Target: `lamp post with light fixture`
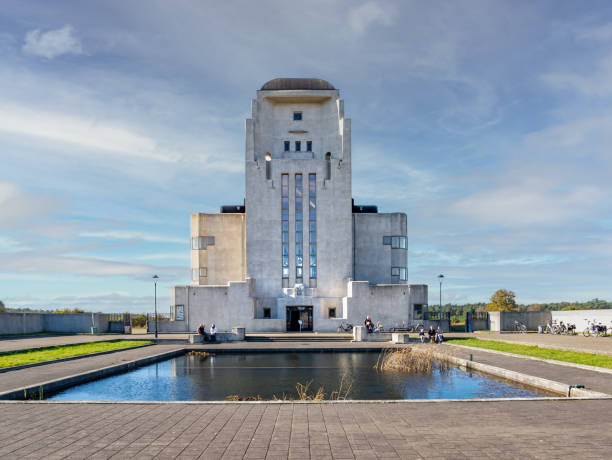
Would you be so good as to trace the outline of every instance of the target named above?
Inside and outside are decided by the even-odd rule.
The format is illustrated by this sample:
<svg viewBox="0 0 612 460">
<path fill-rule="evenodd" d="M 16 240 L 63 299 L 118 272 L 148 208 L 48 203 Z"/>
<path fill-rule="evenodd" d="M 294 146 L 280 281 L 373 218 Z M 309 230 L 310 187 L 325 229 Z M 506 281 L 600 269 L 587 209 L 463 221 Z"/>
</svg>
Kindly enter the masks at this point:
<svg viewBox="0 0 612 460">
<path fill-rule="evenodd" d="M 153 277 L 154 283 L 154 287 L 155 293 L 154 297 L 155 307 L 155 339 L 159 338 L 158 337 L 158 325 L 157 310 L 156 291 L 157 286 L 157 282 L 159 278 L 156 274 Z"/>
<path fill-rule="evenodd" d="M 439 299 L 439 327 L 441 327 L 442 313 L 441 293 L 442 283 L 444 276 L 443 274 L 439 274 L 438 276 L 439 282 L 439 296 L 440 294 Z"/>
</svg>

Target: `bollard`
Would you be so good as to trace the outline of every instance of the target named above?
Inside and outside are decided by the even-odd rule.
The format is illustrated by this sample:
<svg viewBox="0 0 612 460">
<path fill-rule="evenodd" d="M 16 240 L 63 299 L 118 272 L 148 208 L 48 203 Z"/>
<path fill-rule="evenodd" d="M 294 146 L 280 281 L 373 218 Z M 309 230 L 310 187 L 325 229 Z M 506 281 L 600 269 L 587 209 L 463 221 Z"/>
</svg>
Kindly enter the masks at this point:
<svg viewBox="0 0 612 460">
<path fill-rule="evenodd" d="M 470 352 L 469 359 L 469 361 L 472 361 L 473 360 L 473 356 Z"/>
</svg>

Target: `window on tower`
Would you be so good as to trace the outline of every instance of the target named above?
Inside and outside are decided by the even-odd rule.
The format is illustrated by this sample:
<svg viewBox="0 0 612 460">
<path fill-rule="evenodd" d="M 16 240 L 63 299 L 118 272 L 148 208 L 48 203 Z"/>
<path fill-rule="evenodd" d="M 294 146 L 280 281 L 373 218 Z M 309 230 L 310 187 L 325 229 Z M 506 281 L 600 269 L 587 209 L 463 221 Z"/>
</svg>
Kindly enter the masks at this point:
<svg viewBox="0 0 612 460">
<path fill-rule="evenodd" d="M 298 112 L 294 112 L 293 115 L 293 120 L 297 121 L 301 121 L 302 119 L 302 112 L 300 111 Z"/>
<path fill-rule="evenodd" d="M 297 152 L 301 151 L 301 141 L 296 141 L 295 144 L 295 151 Z"/>
</svg>

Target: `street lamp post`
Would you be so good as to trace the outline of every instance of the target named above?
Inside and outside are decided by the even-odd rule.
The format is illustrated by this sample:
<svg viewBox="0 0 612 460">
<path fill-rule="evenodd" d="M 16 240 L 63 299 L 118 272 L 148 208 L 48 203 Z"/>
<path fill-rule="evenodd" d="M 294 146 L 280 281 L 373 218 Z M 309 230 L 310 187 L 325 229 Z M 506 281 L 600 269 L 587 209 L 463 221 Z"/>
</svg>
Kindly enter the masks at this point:
<svg viewBox="0 0 612 460">
<path fill-rule="evenodd" d="M 441 327 L 442 311 L 441 297 L 441 293 L 442 283 L 444 276 L 443 274 L 439 274 L 438 276 L 439 282 L 439 296 L 439 327 Z"/>
<path fill-rule="evenodd" d="M 159 278 L 157 275 L 153 275 L 154 285 L 154 290 L 155 294 L 154 298 L 155 306 L 155 339 L 159 338 L 158 337 L 158 325 L 157 310 L 156 291 L 157 286 L 157 282 Z"/>
</svg>

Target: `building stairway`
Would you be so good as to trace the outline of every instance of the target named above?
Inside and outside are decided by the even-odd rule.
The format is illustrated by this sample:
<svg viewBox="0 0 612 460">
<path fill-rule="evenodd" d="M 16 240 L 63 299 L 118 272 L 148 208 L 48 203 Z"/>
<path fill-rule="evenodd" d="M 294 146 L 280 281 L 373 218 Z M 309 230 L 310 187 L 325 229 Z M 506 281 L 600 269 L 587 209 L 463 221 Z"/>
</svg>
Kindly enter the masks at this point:
<svg viewBox="0 0 612 460">
<path fill-rule="evenodd" d="M 265 334 L 259 333 L 257 334 L 246 334 L 245 340 L 248 342 L 317 342 L 315 343 L 324 342 L 348 342 L 352 341 L 353 337 L 351 334 L 324 334 L 302 333 L 275 333 Z"/>
</svg>

